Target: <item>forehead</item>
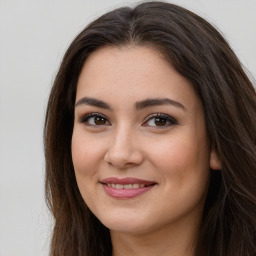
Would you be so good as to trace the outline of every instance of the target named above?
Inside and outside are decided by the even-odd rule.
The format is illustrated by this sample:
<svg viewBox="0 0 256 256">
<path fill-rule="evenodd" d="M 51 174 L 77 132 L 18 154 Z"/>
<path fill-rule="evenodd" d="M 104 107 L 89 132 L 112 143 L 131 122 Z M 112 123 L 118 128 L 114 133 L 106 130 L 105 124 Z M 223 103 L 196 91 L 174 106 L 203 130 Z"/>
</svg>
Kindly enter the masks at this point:
<svg viewBox="0 0 256 256">
<path fill-rule="evenodd" d="M 138 101 L 147 98 L 157 97 L 160 98 L 168 96 L 177 100 L 184 101 L 197 102 L 198 100 L 189 81 L 179 74 L 174 68 L 163 56 L 159 51 L 150 47 L 140 46 L 132 46 L 119 48 L 107 46 L 99 49 L 92 53 L 85 62 L 79 77 L 77 89 L 77 98 L 86 96 L 93 97 L 102 97 L 109 101 L 120 99 L 126 102 L 130 100 Z"/>
</svg>

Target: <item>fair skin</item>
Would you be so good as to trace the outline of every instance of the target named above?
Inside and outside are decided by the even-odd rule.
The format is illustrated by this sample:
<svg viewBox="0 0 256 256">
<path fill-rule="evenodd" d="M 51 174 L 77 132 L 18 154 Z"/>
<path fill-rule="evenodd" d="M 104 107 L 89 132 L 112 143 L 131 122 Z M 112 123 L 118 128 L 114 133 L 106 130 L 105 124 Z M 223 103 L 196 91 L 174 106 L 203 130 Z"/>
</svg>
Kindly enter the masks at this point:
<svg viewBox="0 0 256 256">
<path fill-rule="evenodd" d="M 174 69 L 162 56 L 159 52 L 149 47 L 135 46 L 129 46 L 120 48 L 104 47 L 91 54 L 85 63 L 78 80 L 76 99 L 74 127 L 72 141 L 72 156 L 78 187 L 85 202 L 95 215 L 110 231 L 113 248 L 113 256 L 140 255 L 161 255 L 184 256 L 193 255 L 193 244 L 201 219 L 209 181 L 209 168 L 218 169 L 220 165 L 218 158 L 210 149 L 206 131 L 204 116 L 200 101 L 193 91 L 191 84 Z M 123 184 L 105 184 L 109 183 L 117 183 L 125 178 L 127 187 L 122 187 Z M 143 188 L 138 188 L 137 180 L 148 184 Z"/>
</svg>

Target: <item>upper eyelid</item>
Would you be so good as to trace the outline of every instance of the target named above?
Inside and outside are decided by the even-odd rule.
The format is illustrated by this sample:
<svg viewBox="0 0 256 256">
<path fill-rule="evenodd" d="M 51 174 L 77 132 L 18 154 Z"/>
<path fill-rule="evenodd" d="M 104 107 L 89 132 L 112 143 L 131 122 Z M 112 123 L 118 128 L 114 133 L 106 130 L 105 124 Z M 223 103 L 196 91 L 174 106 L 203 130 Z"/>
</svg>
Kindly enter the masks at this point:
<svg viewBox="0 0 256 256">
<path fill-rule="evenodd" d="M 145 119 L 145 121 L 150 120 L 152 118 L 159 117 L 168 119 L 172 119 L 172 120 L 177 122 L 176 118 L 173 117 L 167 114 L 163 113 L 156 113 L 148 115 Z"/>
<path fill-rule="evenodd" d="M 107 120 L 107 117 L 103 114 L 96 112 L 87 112 L 89 113 L 84 113 L 79 116 L 83 117 L 96 116 L 100 116 L 106 118 Z"/>
<path fill-rule="evenodd" d="M 104 115 L 100 113 L 94 112 L 90 113 L 84 114 L 79 117 L 78 118 L 79 121 L 81 122 L 85 122 L 85 119 L 89 119 L 91 117 L 96 117 L 98 116 L 104 118 L 110 123 L 112 122 Z"/>
<path fill-rule="evenodd" d="M 168 126 L 178 125 L 178 121 L 173 117 L 169 115 L 161 113 L 156 113 L 158 114 L 153 114 L 148 116 L 143 123 L 142 126 L 147 126 L 151 127 L 152 126 L 146 124 L 151 120 L 151 119 L 159 117 L 165 119 L 166 119 L 167 122 L 169 122 L 169 125 L 161 126 L 163 127 L 159 126 L 155 126 L 162 129 L 165 128 L 170 127 Z"/>
</svg>

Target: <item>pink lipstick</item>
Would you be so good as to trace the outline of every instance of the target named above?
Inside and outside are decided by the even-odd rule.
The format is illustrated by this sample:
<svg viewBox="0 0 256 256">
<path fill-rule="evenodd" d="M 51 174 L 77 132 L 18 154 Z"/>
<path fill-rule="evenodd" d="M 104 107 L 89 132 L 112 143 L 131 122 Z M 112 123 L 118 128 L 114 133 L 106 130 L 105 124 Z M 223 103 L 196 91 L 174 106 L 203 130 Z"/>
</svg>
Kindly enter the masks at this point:
<svg viewBox="0 0 256 256">
<path fill-rule="evenodd" d="M 109 196 L 120 199 L 126 199 L 133 198 L 142 194 L 146 192 L 152 188 L 156 185 L 156 183 L 152 181 L 143 180 L 135 178 L 128 177 L 122 179 L 114 177 L 110 177 L 110 178 L 103 179 L 100 183 L 102 184 L 105 191 Z"/>
</svg>

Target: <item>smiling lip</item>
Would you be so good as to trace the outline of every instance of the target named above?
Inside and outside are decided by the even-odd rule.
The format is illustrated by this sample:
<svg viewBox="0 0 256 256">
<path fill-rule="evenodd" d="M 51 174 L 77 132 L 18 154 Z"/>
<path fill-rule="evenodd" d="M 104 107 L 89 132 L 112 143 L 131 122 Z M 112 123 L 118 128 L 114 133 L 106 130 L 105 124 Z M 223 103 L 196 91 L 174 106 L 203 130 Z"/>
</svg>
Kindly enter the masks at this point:
<svg viewBox="0 0 256 256">
<path fill-rule="evenodd" d="M 156 183 L 152 181 L 143 180 L 135 178 L 131 178 L 131 177 L 120 179 L 121 178 L 111 177 L 109 178 L 103 179 L 100 183 L 102 184 L 105 191 L 109 196 L 120 199 L 126 199 L 133 198 L 142 194 L 153 188 Z"/>
</svg>

